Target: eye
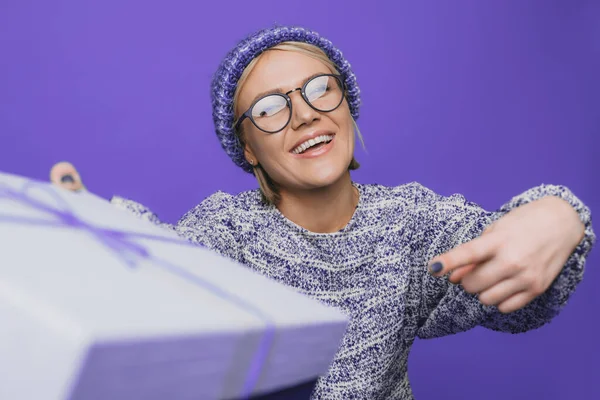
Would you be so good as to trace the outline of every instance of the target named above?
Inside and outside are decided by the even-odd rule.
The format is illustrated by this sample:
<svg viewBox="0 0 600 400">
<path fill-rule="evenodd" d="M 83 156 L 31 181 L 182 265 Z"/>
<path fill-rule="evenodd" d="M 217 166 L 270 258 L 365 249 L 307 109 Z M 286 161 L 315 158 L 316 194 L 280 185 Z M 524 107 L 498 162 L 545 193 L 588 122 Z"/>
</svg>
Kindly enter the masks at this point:
<svg viewBox="0 0 600 400">
<path fill-rule="evenodd" d="M 319 76 L 310 81 L 309 82 L 306 87 L 306 95 L 309 101 L 313 101 L 323 96 L 328 92 L 329 92 L 331 88 L 330 79 L 333 79 L 328 76 Z"/>
<path fill-rule="evenodd" d="M 256 103 L 253 107 L 252 112 L 252 116 L 255 118 L 267 118 L 276 115 L 287 107 L 287 103 L 285 98 L 281 96 L 277 95 L 270 95 L 263 98 Z"/>
</svg>

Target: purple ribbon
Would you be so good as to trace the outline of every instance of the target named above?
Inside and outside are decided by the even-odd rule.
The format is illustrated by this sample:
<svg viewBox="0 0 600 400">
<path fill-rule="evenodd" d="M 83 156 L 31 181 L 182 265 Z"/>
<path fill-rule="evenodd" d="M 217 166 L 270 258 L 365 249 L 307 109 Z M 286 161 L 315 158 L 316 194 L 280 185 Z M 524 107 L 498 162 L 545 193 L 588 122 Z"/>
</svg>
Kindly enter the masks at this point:
<svg viewBox="0 0 600 400">
<path fill-rule="evenodd" d="M 135 268 L 140 259 L 152 261 L 165 270 L 202 288 L 235 305 L 249 313 L 260 318 L 265 323 L 266 328 L 252 361 L 242 389 L 242 399 L 248 399 L 256 385 L 273 342 L 275 333 L 275 326 L 271 319 L 258 308 L 246 302 L 241 298 L 169 262 L 152 257 L 144 247 L 134 241 L 134 239 L 146 239 L 188 246 L 198 247 L 200 245 L 178 239 L 140 233 L 122 231 L 98 227 L 81 220 L 70 209 L 67 202 L 49 185 L 29 181 L 20 192 L 0 183 L 0 199 L 4 198 L 30 207 L 36 210 L 45 212 L 55 219 L 47 220 L 7 215 L 0 214 L 0 222 L 5 222 L 38 226 L 59 227 L 68 227 L 81 230 L 90 234 L 101 244 L 109 249 L 131 268 Z M 38 200 L 29 194 L 30 189 L 41 189 L 52 197 L 56 208 Z"/>
</svg>

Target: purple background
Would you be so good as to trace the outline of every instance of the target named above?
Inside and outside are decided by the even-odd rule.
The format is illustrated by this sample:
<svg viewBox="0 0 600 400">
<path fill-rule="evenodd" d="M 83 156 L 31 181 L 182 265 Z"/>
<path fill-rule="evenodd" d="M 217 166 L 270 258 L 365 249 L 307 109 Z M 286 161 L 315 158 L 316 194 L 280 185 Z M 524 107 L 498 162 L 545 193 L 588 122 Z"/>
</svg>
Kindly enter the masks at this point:
<svg viewBox="0 0 600 400">
<path fill-rule="evenodd" d="M 256 187 L 255 179 L 234 166 L 222 151 L 214 134 L 210 112 L 209 81 L 223 54 L 245 34 L 276 23 L 301 25 L 317 30 L 339 46 L 352 63 L 362 89 L 363 107 L 358 121 L 368 149 L 356 151 L 362 168 L 353 175 L 358 182 L 394 185 L 416 180 L 444 195 L 459 192 L 490 210 L 530 187 L 542 183 L 567 184 L 595 213 L 600 213 L 599 161 L 594 157 L 600 148 L 600 46 L 599 1 L 431 1 L 427 2 L 342 0 L 278 1 L 47 1 L 1 0 L 0 5 L 0 170 L 46 180 L 52 163 L 66 159 L 76 164 L 90 190 L 107 198 L 118 193 L 151 206 L 164 220 L 174 222 L 182 213 L 218 189 L 235 192 Z M 410 358 L 410 374 L 417 399 L 600 399 L 599 285 L 600 251 L 591 253 L 585 279 L 565 310 L 553 323 L 537 331 L 515 336 L 478 329 L 452 337 L 416 343 Z"/>
</svg>

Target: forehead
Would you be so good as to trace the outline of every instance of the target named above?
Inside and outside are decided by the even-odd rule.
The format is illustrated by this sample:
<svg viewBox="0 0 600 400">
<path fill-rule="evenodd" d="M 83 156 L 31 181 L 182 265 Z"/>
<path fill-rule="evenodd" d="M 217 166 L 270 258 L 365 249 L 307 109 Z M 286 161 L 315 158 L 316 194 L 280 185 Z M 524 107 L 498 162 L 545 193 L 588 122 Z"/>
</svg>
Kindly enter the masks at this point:
<svg viewBox="0 0 600 400">
<path fill-rule="evenodd" d="M 308 55 L 294 51 L 272 50 L 264 53 L 248 77 L 241 94 L 242 96 L 251 98 L 258 93 L 275 89 L 290 90 L 295 88 L 301 86 L 308 77 L 316 73 L 333 73 L 326 64 Z"/>
</svg>

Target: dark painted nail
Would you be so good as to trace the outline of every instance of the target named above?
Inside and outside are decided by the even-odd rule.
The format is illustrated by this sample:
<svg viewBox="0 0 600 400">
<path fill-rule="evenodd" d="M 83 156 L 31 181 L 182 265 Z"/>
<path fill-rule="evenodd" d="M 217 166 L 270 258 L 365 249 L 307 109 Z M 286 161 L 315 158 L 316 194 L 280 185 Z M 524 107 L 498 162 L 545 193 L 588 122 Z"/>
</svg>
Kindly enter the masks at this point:
<svg viewBox="0 0 600 400">
<path fill-rule="evenodd" d="M 75 182 L 74 178 L 70 175 L 69 176 L 68 174 L 61 177 L 61 182 L 64 183 L 75 183 Z"/>
<path fill-rule="evenodd" d="M 441 262 L 436 262 L 430 266 L 430 268 L 431 272 L 435 274 L 435 273 L 439 273 L 443 268 L 443 266 Z"/>
</svg>

